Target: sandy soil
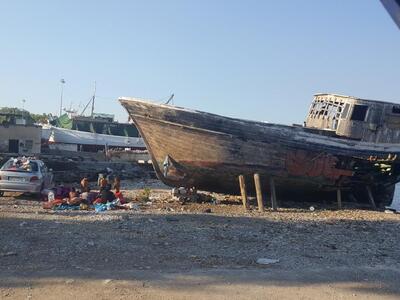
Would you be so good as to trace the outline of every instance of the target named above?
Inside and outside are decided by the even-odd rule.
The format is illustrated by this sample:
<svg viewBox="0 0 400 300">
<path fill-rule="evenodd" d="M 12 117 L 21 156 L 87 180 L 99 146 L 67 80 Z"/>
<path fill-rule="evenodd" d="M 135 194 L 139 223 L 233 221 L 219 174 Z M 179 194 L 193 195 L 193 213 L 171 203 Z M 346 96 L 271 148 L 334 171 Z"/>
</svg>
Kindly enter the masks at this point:
<svg viewBox="0 0 400 300">
<path fill-rule="evenodd" d="M 303 203 L 284 203 L 286 208 L 280 208 L 278 212 L 267 211 L 260 214 L 253 205 L 251 211 L 245 213 L 237 198 L 224 195 L 209 194 L 211 202 L 180 204 L 171 197 L 169 190 L 157 181 L 124 182 L 125 195 L 137 203 L 138 210 L 97 212 L 91 211 L 55 211 L 42 209 L 40 202 L 27 195 L 7 194 L 0 199 L 0 299 L 267 299 L 398 299 L 400 295 L 400 215 L 385 213 L 347 203 L 341 211 L 334 210 L 334 204 Z M 280 259 L 277 263 L 266 265 L 256 264 L 259 258 Z M 150 199 L 140 199 L 145 187 L 151 188 Z M 317 208 L 313 212 L 309 210 L 310 204 Z"/>
</svg>

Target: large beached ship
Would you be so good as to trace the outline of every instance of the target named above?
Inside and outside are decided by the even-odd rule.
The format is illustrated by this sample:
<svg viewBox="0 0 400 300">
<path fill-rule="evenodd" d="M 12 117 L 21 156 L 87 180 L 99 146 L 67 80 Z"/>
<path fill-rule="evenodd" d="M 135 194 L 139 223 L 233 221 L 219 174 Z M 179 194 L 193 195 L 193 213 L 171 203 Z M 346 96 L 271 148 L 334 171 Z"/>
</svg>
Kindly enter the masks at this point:
<svg viewBox="0 0 400 300">
<path fill-rule="evenodd" d="M 157 104 L 139 99 L 122 97 L 118 100 L 127 110 L 143 138 L 151 157 L 157 175 L 166 185 L 193 187 L 211 191 L 233 193 L 239 193 L 238 176 L 243 174 L 247 179 L 247 185 L 253 187 L 253 173 L 261 174 L 263 189 L 269 190 L 269 179 L 273 177 L 279 194 L 311 195 L 323 191 L 342 191 L 358 197 L 367 193 L 378 202 L 389 203 L 393 195 L 394 184 L 400 180 L 400 104 L 332 94 L 316 94 L 304 124 L 291 126 L 244 120 L 162 104 Z"/>
</svg>

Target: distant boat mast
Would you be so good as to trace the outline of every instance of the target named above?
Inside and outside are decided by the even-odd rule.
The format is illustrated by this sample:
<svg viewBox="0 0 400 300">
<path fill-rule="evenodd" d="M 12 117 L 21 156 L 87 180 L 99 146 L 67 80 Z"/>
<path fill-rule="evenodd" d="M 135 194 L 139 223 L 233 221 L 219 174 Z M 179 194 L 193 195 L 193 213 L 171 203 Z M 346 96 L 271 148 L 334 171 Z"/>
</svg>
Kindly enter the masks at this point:
<svg viewBox="0 0 400 300">
<path fill-rule="evenodd" d="M 96 80 L 94 83 L 94 90 L 92 100 L 91 115 L 92 118 L 94 113 L 94 108 L 96 93 Z"/>
<path fill-rule="evenodd" d="M 62 113 L 63 97 L 63 92 L 65 81 L 64 79 L 60 79 L 61 87 L 60 103 L 60 108 L 59 115 L 60 117 Z"/>
<path fill-rule="evenodd" d="M 82 116 L 91 102 L 92 105 L 91 108 L 91 117 L 93 117 L 94 111 L 95 102 L 96 94 L 96 80 L 94 83 L 94 90 L 93 95 L 89 101 L 84 108 L 80 115 Z"/>
</svg>

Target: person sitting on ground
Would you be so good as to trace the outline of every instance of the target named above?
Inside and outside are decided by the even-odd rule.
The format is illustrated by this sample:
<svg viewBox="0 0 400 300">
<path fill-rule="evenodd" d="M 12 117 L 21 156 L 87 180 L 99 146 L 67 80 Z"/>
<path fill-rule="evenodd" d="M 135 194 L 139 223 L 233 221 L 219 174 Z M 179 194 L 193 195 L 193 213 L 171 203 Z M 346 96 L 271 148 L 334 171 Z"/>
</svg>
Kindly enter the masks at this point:
<svg viewBox="0 0 400 300">
<path fill-rule="evenodd" d="M 104 190 L 108 183 L 107 179 L 103 177 L 99 179 L 99 181 L 100 191 Z"/>
<path fill-rule="evenodd" d="M 125 204 L 126 202 L 122 193 L 120 190 L 120 179 L 117 175 L 117 177 L 115 177 L 114 182 L 115 195 L 118 200 L 119 198 L 119 203 L 121 204 Z"/>
<path fill-rule="evenodd" d="M 111 190 L 111 184 L 107 184 L 104 189 L 101 190 L 97 198 L 94 202 L 96 204 L 102 203 L 105 204 L 105 203 L 114 201 L 116 198 L 114 194 Z"/>
<path fill-rule="evenodd" d="M 109 168 L 106 168 L 107 172 L 106 173 L 106 178 L 109 183 L 112 183 L 114 181 L 114 177 L 115 177 L 113 173 L 113 170 Z"/>
<path fill-rule="evenodd" d="M 80 183 L 81 187 L 81 191 L 82 193 L 86 192 L 86 193 L 90 192 L 90 190 L 89 181 L 87 177 L 85 176 L 81 181 Z"/>
<path fill-rule="evenodd" d="M 119 176 L 115 176 L 113 184 L 113 187 L 117 193 L 118 192 L 120 191 L 121 182 Z"/>
<path fill-rule="evenodd" d="M 71 191 L 69 193 L 69 198 L 67 198 L 66 203 L 69 205 L 81 205 L 79 204 L 83 201 L 82 200 L 78 195 L 78 194 L 75 189 L 76 188 L 71 188 Z"/>
</svg>

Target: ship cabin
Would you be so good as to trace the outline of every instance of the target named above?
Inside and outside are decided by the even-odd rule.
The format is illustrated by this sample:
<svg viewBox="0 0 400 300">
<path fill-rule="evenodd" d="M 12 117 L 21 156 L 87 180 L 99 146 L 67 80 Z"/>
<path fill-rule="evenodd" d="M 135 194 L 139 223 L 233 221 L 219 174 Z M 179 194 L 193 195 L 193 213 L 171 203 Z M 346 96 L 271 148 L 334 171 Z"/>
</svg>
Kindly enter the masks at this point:
<svg viewBox="0 0 400 300">
<path fill-rule="evenodd" d="M 116 121 L 114 121 L 114 115 L 99 113 L 94 113 L 93 116 L 85 116 L 77 115 L 69 117 L 66 113 L 55 120 L 51 122 L 51 125 L 62 128 L 86 132 L 102 134 L 118 136 L 127 137 L 139 137 L 139 133 L 137 129 L 133 124 L 125 123 L 119 123 Z"/>
<path fill-rule="evenodd" d="M 304 124 L 305 128 L 312 130 L 324 130 L 325 134 L 368 142 L 379 143 L 400 143 L 400 104 L 381 101 L 361 99 L 355 97 L 332 94 L 316 94 L 312 103 L 306 120 Z"/>
</svg>

